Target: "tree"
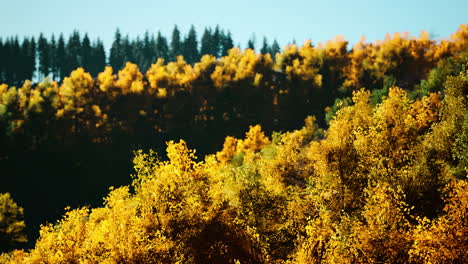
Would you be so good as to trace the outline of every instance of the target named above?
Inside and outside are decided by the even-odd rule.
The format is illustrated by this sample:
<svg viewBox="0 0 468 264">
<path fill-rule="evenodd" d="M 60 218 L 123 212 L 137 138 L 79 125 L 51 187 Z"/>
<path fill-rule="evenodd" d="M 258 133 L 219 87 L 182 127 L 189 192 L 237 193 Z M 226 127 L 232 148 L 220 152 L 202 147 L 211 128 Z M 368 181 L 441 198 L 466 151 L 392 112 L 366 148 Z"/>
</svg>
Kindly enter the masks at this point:
<svg viewBox="0 0 468 264">
<path fill-rule="evenodd" d="M 217 55 L 213 54 L 213 45 L 214 45 L 212 37 L 211 29 L 209 28 L 205 28 L 204 32 L 201 39 L 201 45 L 200 54 L 203 55 L 212 55 L 216 56 Z"/>
<path fill-rule="evenodd" d="M 39 62 L 39 71 L 42 75 L 42 77 L 45 77 L 49 75 L 51 66 L 50 50 L 49 45 L 47 40 L 41 32 L 38 42 Z"/>
<path fill-rule="evenodd" d="M 175 61 L 177 56 L 183 54 L 183 48 L 180 35 L 180 32 L 177 26 L 175 24 L 172 34 L 170 46 L 171 60 L 174 61 Z"/>
<path fill-rule="evenodd" d="M 91 60 L 90 71 L 91 75 L 97 77 L 98 73 L 104 69 L 106 65 L 106 56 L 103 43 L 100 39 L 98 39 L 93 43 L 91 53 Z"/>
<path fill-rule="evenodd" d="M 230 34 L 229 30 L 227 34 L 222 33 L 221 36 L 221 52 L 220 56 L 224 56 L 228 55 L 228 51 L 234 47 L 233 41 L 231 36 L 231 32 Z"/>
<path fill-rule="evenodd" d="M 18 206 L 12 198 L 9 193 L 0 193 L 0 252 L 10 250 L 15 248 L 23 243 L 28 242 L 24 231 L 25 227 L 25 224 L 23 220 L 23 208 Z"/>
<path fill-rule="evenodd" d="M 51 64 L 51 68 L 52 80 L 56 80 L 58 78 L 58 74 L 59 68 L 58 70 L 57 55 L 57 42 L 54 34 L 52 34 L 52 35 L 49 47 L 50 52 Z"/>
<path fill-rule="evenodd" d="M 184 41 L 184 52 L 183 54 L 185 59 L 189 64 L 193 64 L 198 61 L 200 57 L 199 53 L 197 36 L 196 31 L 194 26 L 192 25 L 187 36 Z"/>
<path fill-rule="evenodd" d="M 81 54 L 82 62 L 80 66 L 85 68 L 86 69 L 91 70 L 93 64 L 92 59 L 93 47 L 91 46 L 91 42 L 89 38 L 87 33 L 85 33 L 85 35 L 83 38 L 81 50 Z"/>
<path fill-rule="evenodd" d="M 248 40 L 247 45 L 247 49 L 250 49 L 255 50 L 256 38 L 255 34 L 252 34 L 251 38 Z"/>
<path fill-rule="evenodd" d="M 64 34 L 60 34 L 57 44 L 57 48 L 55 53 L 54 55 L 55 59 L 54 60 L 56 64 L 56 75 L 59 80 L 63 79 L 65 77 L 67 65 L 66 67 L 66 52 L 65 41 L 63 35 Z"/>
<path fill-rule="evenodd" d="M 65 75 L 69 74 L 74 70 L 82 65 L 83 65 L 82 46 L 82 44 L 80 34 L 76 29 L 70 36 L 67 43 L 66 48 L 66 68 Z"/>
<path fill-rule="evenodd" d="M 271 54 L 274 58 L 276 55 L 276 54 L 281 52 L 281 49 L 277 41 L 275 40 L 277 39 L 275 39 L 271 47 Z"/>
<path fill-rule="evenodd" d="M 122 68 L 124 64 L 124 60 L 122 37 L 119 29 L 117 29 L 114 36 L 114 40 L 113 42 L 110 50 L 109 63 L 111 67 L 117 70 Z"/>
<path fill-rule="evenodd" d="M 261 47 L 260 53 L 263 54 L 271 53 L 271 51 L 266 38 L 265 36 L 263 39 L 262 49 Z M 274 55 L 273 53 L 272 55 Z"/>
<path fill-rule="evenodd" d="M 162 35 L 160 31 L 158 31 L 158 33 L 156 43 L 156 48 L 157 56 L 158 58 L 162 58 L 166 61 L 169 61 L 169 57 L 170 53 L 169 48 L 167 41 L 167 39 L 163 36 Z"/>
</svg>

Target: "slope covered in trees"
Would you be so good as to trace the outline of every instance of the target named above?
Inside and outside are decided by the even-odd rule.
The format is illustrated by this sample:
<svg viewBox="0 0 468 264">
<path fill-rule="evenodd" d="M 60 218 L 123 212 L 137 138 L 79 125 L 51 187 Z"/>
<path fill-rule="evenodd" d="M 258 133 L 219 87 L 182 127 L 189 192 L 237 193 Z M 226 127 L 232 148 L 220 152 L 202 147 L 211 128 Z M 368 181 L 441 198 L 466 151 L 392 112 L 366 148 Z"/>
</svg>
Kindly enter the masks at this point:
<svg viewBox="0 0 468 264">
<path fill-rule="evenodd" d="M 19 251 L 2 257 L 11 263 L 287 263 L 462 263 L 468 256 L 468 239 L 467 120 L 468 71 L 464 70 L 459 76 L 447 78 L 445 94 L 433 93 L 413 101 L 403 89 L 393 86 L 378 106 L 371 103 L 371 93 L 363 89 L 354 92 L 351 105 L 338 110 L 323 138 L 317 138 L 317 127 L 313 117 L 308 117 L 302 129 L 266 137 L 260 126 L 251 126 L 243 139 L 227 137 L 222 150 L 199 161 L 184 141 L 167 143 L 167 161 L 163 161 L 156 152 L 135 152 L 133 184 L 110 190 L 102 208 L 84 207 L 68 211 L 62 219 L 55 224 L 44 225 L 35 247 L 28 253 Z"/>
<path fill-rule="evenodd" d="M 189 63 L 181 56 L 169 63 L 160 58 L 144 72 L 135 64 L 129 62 L 120 70 L 108 66 L 94 76 L 82 68 L 76 69 L 60 83 L 46 79 L 37 85 L 27 81 L 20 87 L 0 85 L 0 166 L 4 172 L 0 192 L 11 192 L 24 208 L 27 227 L 29 211 L 32 227 L 56 218 L 67 204 L 77 208 L 89 203 L 93 206 L 69 211 L 58 224 L 42 226 L 40 238 L 31 253 L 15 252 L 2 258 L 25 263 L 88 262 L 170 263 L 179 261 L 204 263 L 206 259 L 221 263 L 237 260 L 241 262 L 267 263 L 287 261 L 302 263 L 341 262 L 461 262 L 466 256 L 466 125 L 468 26 L 464 25 L 449 39 L 436 43 L 423 33 L 420 38 L 397 34 L 377 43 L 360 42 L 351 50 L 347 50 L 347 42 L 339 38 L 315 47 L 308 41 L 302 46 L 290 45 L 274 56 L 233 48 L 224 56 L 203 55 L 199 62 Z M 95 208 L 108 186 L 129 184 L 131 149 L 161 149 L 161 142 L 184 138 L 204 154 L 214 152 L 226 135 L 223 151 L 196 160 L 184 141 L 168 143 L 168 159 L 137 151 L 134 163 L 136 173 L 132 184 L 112 191 L 101 208 Z M 259 126 L 253 126 L 242 140 L 238 139 L 251 124 L 261 124 L 265 132 L 295 130 L 266 137 Z M 33 242 L 36 235 L 32 229 L 28 233 Z"/>
</svg>

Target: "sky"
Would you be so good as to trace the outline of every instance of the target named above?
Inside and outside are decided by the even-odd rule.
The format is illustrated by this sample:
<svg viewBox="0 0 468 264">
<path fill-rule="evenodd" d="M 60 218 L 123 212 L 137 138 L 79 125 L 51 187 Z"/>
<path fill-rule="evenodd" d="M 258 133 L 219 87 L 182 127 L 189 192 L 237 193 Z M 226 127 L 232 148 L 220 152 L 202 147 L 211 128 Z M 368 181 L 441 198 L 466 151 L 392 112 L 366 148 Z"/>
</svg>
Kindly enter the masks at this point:
<svg viewBox="0 0 468 264">
<path fill-rule="evenodd" d="M 386 33 L 407 32 L 414 36 L 418 36 L 422 30 L 426 30 L 436 39 L 447 38 L 456 31 L 460 24 L 468 24 L 468 0 L 394 0 L 390 1 L 380 0 L 323 0 L 319 1 L 313 0 L 280 1 L 266 0 L 239 0 L 233 1 L 211 0 L 188 1 L 174 0 L 128 0 L 124 1 L 92 0 L 69 1 L 65 0 L 0 0 L 0 39 L 12 36 L 39 36 L 40 31 L 49 37 L 53 34 L 63 33 L 67 37 L 75 29 L 83 34 L 87 32 L 91 39 L 99 38 L 104 41 L 106 48 L 110 48 L 115 31 L 118 27 L 123 34 L 127 34 L 131 37 L 142 36 L 146 30 L 155 34 L 159 31 L 169 39 L 175 24 L 178 26 L 184 36 L 188 32 L 190 25 L 194 25 L 200 38 L 205 27 L 214 27 L 218 25 L 223 29 L 231 31 L 235 43 L 245 47 L 248 40 L 255 34 L 256 46 L 260 48 L 264 35 L 271 43 L 274 38 L 283 46 L 295 40 L 298 45 L 309 39 L 315 44 L 329 40 L 336 36 L 341 35 L 352 44 L 360 40 L 361 36 L 366 36 L 366 41 L 384 40 Z"/>
</svg>

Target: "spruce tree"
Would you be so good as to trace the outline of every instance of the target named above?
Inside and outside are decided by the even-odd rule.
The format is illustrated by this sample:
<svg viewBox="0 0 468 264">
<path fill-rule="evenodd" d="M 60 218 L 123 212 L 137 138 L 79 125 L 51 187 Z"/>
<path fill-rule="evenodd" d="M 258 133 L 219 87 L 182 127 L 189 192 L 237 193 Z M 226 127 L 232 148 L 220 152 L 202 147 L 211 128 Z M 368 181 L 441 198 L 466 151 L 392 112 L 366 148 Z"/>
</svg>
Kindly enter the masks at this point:
<svg viewBox="0 0 468 264">
<path fill-rule="evenodd" d="M 184 42 L 184 57 L 189 64 L 193 64 L 198 61 L 199 61 L 200 57 L 198 47 L 197 33 L 193 25 L 192 25 L 186 38 Z"/>
<path fill-rule="evenodd" d="M 171 60 L 175 61 L 177 56 L 183 54 L 182 45 L 180 36 L 180 32 L 177 26 L 178 25 L 175 25 L 172 34 L 170 51 L 171 55 Z"/>
<path fill-rule="evenodd" d="M 42 75 L 39 77 L 43 78 L 49 75 L 50 71 L 51 62 L 50 57 L 50 52 L 49 45 L 47 40 L 44 36 L 42 32 L 39 37 L 38 43 L 39 61 L 39 73 Z"/>
<path fill-rule="evenodd" d="M 229 50 L 233 48 L 234 46 L 230 31 L 228 31 L 227 35 L 224 35 L 224 32 L 221 36 L 221 56 L 225 56 L 227 55 Z"/>
<path fill-rule="evenodd" d="M 157 39 L 156 43 L 157 55 L 158 58 L 162 58 L 166 61 L 170 60 L 169 59 L 169 47 L 167 41 L 167 39 L 163 36 L 162 35 L 160 31 L 158 31 Z"/>
<path fill-rule="evenodd" d="M 114 36 L 114 40 L 112 46 L 110 50 L 109 63 L 111 67 L 115 70 L 117 70 L 121 69 L 124 63 L 124 60 L 122 48 L 122 37 L 119 29 L 117 29 Z"/>
</svg>

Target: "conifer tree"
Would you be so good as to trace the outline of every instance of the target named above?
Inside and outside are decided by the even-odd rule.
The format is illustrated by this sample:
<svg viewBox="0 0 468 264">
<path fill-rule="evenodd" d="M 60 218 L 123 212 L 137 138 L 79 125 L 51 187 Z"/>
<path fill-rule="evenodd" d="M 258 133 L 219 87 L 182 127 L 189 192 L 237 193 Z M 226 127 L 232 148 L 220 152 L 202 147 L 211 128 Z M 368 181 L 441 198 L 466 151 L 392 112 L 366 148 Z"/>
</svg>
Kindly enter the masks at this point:
<svg viewBox="0 0 468 264">
<path fill-rule="evenodd" d="M 281 51 L 281 49 L 276 39 L 275 39 L 271 47 L 271 54 L 274 59 L 276 54 L 276 53 L 280 53 Z"/>
<path fill-rule="evenodd" d="M 114 40 L 110 51 L 109 62 L 110 66 L 114 69 L 117 70 L 122 68 L 124 63 L 124 59 L 122 47 L 122 37 L 119 29 L 117 29 L 114 36 Z"/>
<path fill-rule="evenodd" d="M 50 61 L 51 63 L 50 56 L 50 51 L 47 39 L 46 39 L 42 33 L 41 33 L 39 37 L 38 43 L 39 61 L 39 70 L 40 74 L 44 77 L 48 76 L 50 72 L 50 65 L 51 67 Z"/>
<path fill-rule="evenodd" d="M 263 54 L 271 53 L 271 51 L 267 41 L 266 37 L 264 37 L 263 40 L 262 48 L 261 48 L 260 52 Z"/>
<path fill-rule="evenodd" d="M 52 35 L 49 47 L 51 66 L 50 68 L 53 80 L 58 78 L 58 66 L 56 52 L 57 54 L 57 42 L 54 34 L 52 34 Z"/>
<path fill-rule="evenodd" d="M 228 55 L 228 51 L 234 47 L 234 46 L 230 31 L 229 30 L 227 34 L 222 34 L 220 39 L 221 43 L 221 49 L 220 53 L 221 52 L 220 56 L 224 56 Z"/>
<path fill-rule="evenodd" d="M 56 57 L 54 58 L 56 65 L 56 75 L 59 80 L 63 79 L 65 77 L 66 71 L 66 51 L 65 42 L 63 34 L 60 34 L 57 44 L 56 53 L 52 56 Z"/>
<path fill-rule="evenodd" d="M 167 39 L 162 35 L 160 31 L 158 31 L 157 39 L 156 42 L 157 52 L 157 56 L 158 58 L 162 58 L 166 61 L 170 60 L 169 59 L 169 47 L 167 41 Z"/>
<path fill-rule="evenodd" d="M 194 26 L 192 25 L 186 38 L 185 37 L 184 46 L 184 54 L 183 52 L 184 57 L 189 64 L 193 64 L 198 61 L 200 57 L 199 53 L 197 35 L 196 31 Z"/>
<path fill-rule="evenodd" d="M 200 53 L 202 56 L 205 55 L 216 55 L 212 53 L 213 49 L 213 42 L 211 30 L 210 28 L 205 28 L 204 32 L 201 39 L 201 46 Z"/>
<path fill-rule="evenodd" d="M 177 26 L 178 25 L 175 25 L 172 34 L 170 47 L 171 59 L 173 61 L 175 61 L 177 56 L 180 55 L 182 55 L 183 52 L 182 45 L 181 41 L 180 32 Z"/>
</svg>

